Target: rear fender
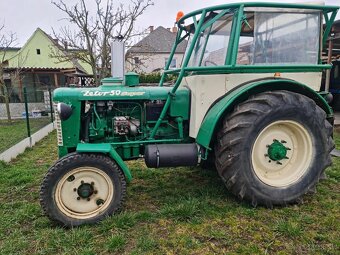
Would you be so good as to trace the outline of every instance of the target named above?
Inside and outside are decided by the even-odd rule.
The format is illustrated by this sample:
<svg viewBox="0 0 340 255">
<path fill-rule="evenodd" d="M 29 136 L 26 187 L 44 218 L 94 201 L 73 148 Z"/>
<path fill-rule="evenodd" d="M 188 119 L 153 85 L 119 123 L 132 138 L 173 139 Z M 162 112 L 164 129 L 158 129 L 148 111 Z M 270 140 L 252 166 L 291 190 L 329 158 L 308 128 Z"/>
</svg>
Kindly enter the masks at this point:
<svg viewBox="0 0 340 255">
<path fill-rule="evenodd" d="M 225 115 L 233 111 L 234 107 L 238 104 L 248 99 L 252 95 L 258 94 L 267 91 L 286 90 L 304 95 L 314 100 L 316 104 L 326 112 L 328 118 L 333 118 L 333 111 L 324 98 L 308 86 L 293 80 L 281 79 L 267 79 L 265 80 L 255 81 L 241 85 L 230 91 L 214 102 L 206 114 L 203 120 L 196 138 L 196 142 L 207 149 L 211 149 L 210 146 L 216 132 L 217 127 Z"/>
</svg>

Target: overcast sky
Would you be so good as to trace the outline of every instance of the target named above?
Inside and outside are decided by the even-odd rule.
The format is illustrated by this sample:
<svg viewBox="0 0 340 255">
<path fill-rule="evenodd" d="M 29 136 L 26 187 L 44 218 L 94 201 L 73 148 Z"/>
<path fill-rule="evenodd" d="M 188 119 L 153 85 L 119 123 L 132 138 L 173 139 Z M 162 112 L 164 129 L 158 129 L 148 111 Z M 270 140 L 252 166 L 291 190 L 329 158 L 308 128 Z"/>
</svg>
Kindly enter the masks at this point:
<svg viewBox="0 0 340 255">
<path fill-rule="evenodd" d="M 17 34 L 17 46 L 22 46 L 35 30 L 38 26 L 50 35 L 52 32 L 52 27 L 57 31 L 59 27 L 65 24 L 65 15 L 54 6 L 51 4 L 51 0 L 0 0 L 0 7 L 1 13 L 0 20 L 0 24 L 4 23 L 7 31 L 11 31 Z M 235 2 L 245 2 L 245 0 L 180 0 L 153 0 L 154 6 L 149 7 L 149 8 L 137 22 L 137 26 L 140 30 L 146 28 L 152 25 L 156 27 L 160 25 L 166 27 L 172 27 L 174 23 L 177 12 L 180 10 L 186 13 L 203 7 L 228 3 Z M 291 0 L 284 1 L 270 0 L 272 1 L 261 0 L 264 2 L 309 2 L 314 0 Z M 325 0 L 326 5 L 340 5 L 340 0 Z M 93 0 L 86 0 L 88 3 L 89 9 L 95 9 L 93 2 Z M 128 3 L 128 0 L 116 0 L 116 2 Z M 76 0 L 65 0 L 65 2 L 73 2 Z M 336 17 L 340 20 L 340 14 Z M 247 0 L 248 3 L 253 0 Z"/>
</svg>

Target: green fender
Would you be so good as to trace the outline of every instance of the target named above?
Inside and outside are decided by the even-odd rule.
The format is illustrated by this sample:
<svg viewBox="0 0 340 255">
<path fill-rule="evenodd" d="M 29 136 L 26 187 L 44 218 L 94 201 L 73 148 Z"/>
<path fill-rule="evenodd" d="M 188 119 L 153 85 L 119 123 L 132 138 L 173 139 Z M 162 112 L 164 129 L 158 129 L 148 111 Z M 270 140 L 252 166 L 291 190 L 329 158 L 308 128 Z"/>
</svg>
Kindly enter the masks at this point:
<svg viewBox="0 0 340 255">
<path fill-rule="evenodd" d="M 293 80 L 279 79 L 267 79 L 263 80 L 259 80 L 244 84 L 237 87 L 229 92 L 221 98 L 217 99 L 206 114 L 204 118 L 196 138 L 196 142 L 207 149 L 212 149 L 209 147 L 219 122 L 221 121 L 224 115 L 232 111 L 236 105 L 246 100 L 249 96 L 267 91 L 282 90 L 286 90 L 302 94 L 314 100 L 318 106 L 319 106 L 327 113 L 328 117 L 333 117 L 333 112 L 331 108 L 323 97 L 309 87 Z"/>
<path fill-rule="evenodd" d="M 111 145 L 112 144 L 104 143 L 97 144 L 83 143 L 79 143 L 77 146 L 76 151 L 82 153 L 99 153 L 108 154 L 118 165 L 122 170 L 125 176 L 127 181 L 129 182 L 132 180 L 132 176 L 130 171 L 128 167 L 116 151 Z"/>
</svg>

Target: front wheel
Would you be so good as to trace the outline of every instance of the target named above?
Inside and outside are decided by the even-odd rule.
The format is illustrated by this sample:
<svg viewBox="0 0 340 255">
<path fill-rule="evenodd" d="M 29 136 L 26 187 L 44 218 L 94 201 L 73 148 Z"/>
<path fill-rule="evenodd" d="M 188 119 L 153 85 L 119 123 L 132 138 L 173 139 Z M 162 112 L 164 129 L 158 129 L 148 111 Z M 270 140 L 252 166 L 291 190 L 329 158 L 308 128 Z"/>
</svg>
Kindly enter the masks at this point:
<svg viewBox="0 0 340 255">
<path fill-rule="evenodd" d="M 123 174 L 114 161 L 104 155 L 92 154 L 82 154 L 72 153 L 56 162 L 49 170 L 45 177 L 41 186 L 40 197 L 40 201 L 45 214 L 52 220 L 65 226 L 76 226 L 84 224 L 94 223 L 120 210 L 126 191 L 126 182 Z"/>
<path fill-rule="evenodd" d="M 300 200 L 301 196 L 314 188 L 327 166 L 331 164 L 330 152 L 335 147 L 332 138 L 332 126 L 327 122 L 325 112 L 310 99 L 300 94 L 284 91 L 275 91 L 262 93 L 254 96 L 236 107 L 233 113 L 226 117 L 223 122 L 223 126 L 219 132 L 215 148 L 216 158 L 216 168 L 229 189 L 240 198 L 248 200 L 255 206 L 259 204 L 271 207 L 275 205 L 283 205 Z"/>
</svg>

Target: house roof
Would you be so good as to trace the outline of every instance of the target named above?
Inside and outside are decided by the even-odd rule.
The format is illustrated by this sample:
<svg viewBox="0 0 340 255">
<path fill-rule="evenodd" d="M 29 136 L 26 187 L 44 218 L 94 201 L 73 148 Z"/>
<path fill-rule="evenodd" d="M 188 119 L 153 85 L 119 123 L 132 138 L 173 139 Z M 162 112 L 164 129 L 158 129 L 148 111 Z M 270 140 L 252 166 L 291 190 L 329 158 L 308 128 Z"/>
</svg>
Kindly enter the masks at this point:
<svg viewBox="0 0 340 255">
<path fill-rule="evenodd" d="M 0 47 L 0 51 L 4 50 L 9 51 L 17 51 L 21 49 L 20 47 Z"/>
<path fill-rule="evenodd" d="M 165 28 L 161 26 L 159 26 L 148 35 L 141 40 L 130 48 L 127 53 L 170 53 L 176 38 L 176 33 L 172 32 Z M 184 40 L 177 46 L 176 53 L 184 53 L 188 42 Z"/>
<path fill-rule="evenodd" d="M 73 49 L 66 49 L 59 44 L 58 41 L 58 40 L 53 39 L 51 36 L 39 28 L 37 29 L 39 29 L 47 36 L 54 45 L 55 46 L 62 52 L 64 53 L 62 54 L 68 55 L 70 51 L 71 52 L 74 51 L 85 52 L 85 50 Z M 84 73 L 89 73 L 89 71 L 84 68 L 85 67 L 81 65 L 77 59 L 72 58 L 71 60 L 70 60 L 75 67 L 79 70 Z"/>
</svg>

